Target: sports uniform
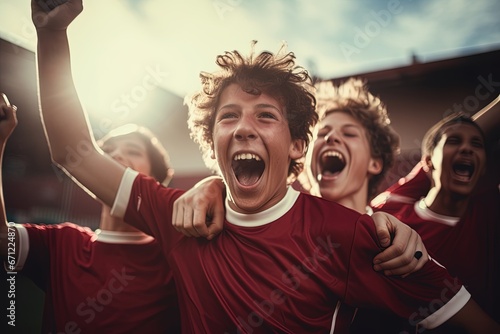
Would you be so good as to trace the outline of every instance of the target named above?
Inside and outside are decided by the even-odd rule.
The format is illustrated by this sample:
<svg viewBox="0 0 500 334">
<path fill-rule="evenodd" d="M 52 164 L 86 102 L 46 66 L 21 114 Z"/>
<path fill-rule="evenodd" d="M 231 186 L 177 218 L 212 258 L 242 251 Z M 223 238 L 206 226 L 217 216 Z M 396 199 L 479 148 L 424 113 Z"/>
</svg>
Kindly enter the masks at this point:
<svg viewBox="0 0 500 334">
<path fill-rule="evenodd" d="M 226 203 L 226 218 L 224 229 L 214 240 L 186 238 L 175 231 L 171 223 L 172 205 L 183 191 L 158 186 L 152 179 L 127 168 L 111 213 L 123 218 L 132 225 L 151 234 L 161 243 L 177 283 L 183 330 L 187 333 L 209 332 L 218 333 L 233 333 L 246 332 L 261 333 L 275 331 L 290 333 L 308 332 L 313 333 L 346 333 L 351 319 L 347 319 L 337 312 L 342 302 L 355 306 L 382 308 L 395 313 L 414 324 L 421 321 L 428 327 L 437 326 L 461 309 L 471 295 L 440 266 L 430 261 L 418 272 L 403 280 L 379 274 L 372 269 L 372 259 L 380 250 L 374 224 L 370 217 L 323 199 L 300 193 L 289 187 L 286 196 L 275 206 L 262 212 L 250 215 L 234 212 Z"/>
<path fill-rule="evenodd" d="M 473 196 L 468 206 L 466 213 L 461 217 L 451 217 L 438 214 L 430 210 L 422 200 L 409 204 L 400 203 L 398 210 L 392 203 L 389 207 L 382 206 L 378 209 L 392 214 L 419 233 L 430 255 L 437 261 L 447 268 L 450 274 L 459 277 L 473 297 L 485 311 L 497 321 L 500 321 L 500 308 L 498 301 L 500 294 L 498 283 L 500 279 L 500 247 L 497 243 L 500 239 L 500 195 L 497 189 L 491 188 Z"/>
<path fill-rule="evenodd" d="M 43 320 L 43 333 L 140 333 L 179 333 L 179 323 L 178 306 L 172 274 L 166 263 L 158 243 L 151 237 L 139 232 L 95 231 L 70 223 L 52 225 L 40 225 L 28 224 L 16 225 L 19 233 L 19 253 L 16 269 L 34 281 L 45 293 L 45 300 Z"/>
</svg>

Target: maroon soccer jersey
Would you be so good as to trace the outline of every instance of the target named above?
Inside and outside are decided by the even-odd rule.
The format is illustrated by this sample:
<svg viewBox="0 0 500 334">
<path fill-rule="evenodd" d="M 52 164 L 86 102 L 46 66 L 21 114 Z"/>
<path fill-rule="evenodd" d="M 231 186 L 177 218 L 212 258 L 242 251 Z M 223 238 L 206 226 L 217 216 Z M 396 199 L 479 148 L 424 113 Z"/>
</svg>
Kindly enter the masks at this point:
<svg viewBox="0 0 500 334">
<path fill-rule="evenodd" d="M 422 199 L 412 204 L 400 204 L 398 209 L 393 203 L 388 206 L 381 206 L 381 210 L 392 214 L 399 219 L 410 226 L 419 233 L 430 255 L 437 261 L 447 268 L 450 274 L 459 278 L 482 308 L 498 321 L 500 321 L 500 313 L 498 303 L 500 295 L 498 284 L 500 280 L 500 196 L 497 189 L 490 189 L 474 196 L 471 200 L 463 217 L 450 217 L 437 214 L 428 209 Z"/>
<path fill-rule="evenodd" d="M 43 333 L 141 333 L 179 333 L 180 322 L 176 293 L 171 271 L 168 266 L 158 243 L 151 237 L 139 232 L 128 232 L 94 231 L 69 223 L 53 225 L 16 225 L 19 232 L 20 255 L 17 265 L 18 269 L 34 281 L 46 293 L 43 320 Z"/>
<path fill-rule="evenodd" d="M 234 212 L 226 205 L 226 219 L 224 229 L 214 240 L 208 241 L 202 238 L 187 238 L 176 232 L 171 225 L 172 204 L 182 191 L 161 187 L 152 179 L 129 170 L 125 173 L 112 213 L 141 229 L 152 233 L 162 245 L 174 274 L 178 290 L 183 329 L 187 333 L 211 332 L 216 333 L 236 333 L 243 332 L 262 333 L 275 332 L 298 333 L 306 331 L 312 333 L 346 333 L 351 318 L 345 319 L 337 311 L 342 302 L 358 307 L 373 307 L 387 310 L 407 319 L 412 324 L 422 321 L 430 327 L 440 324 L 460 309 L 470 297 L 467 291 L 441 267 L 430 260 L 420 271 L 404 279 L 384 276 L 372 270 L 372 259 L 380 251 L 373 222 L 370 217 L 323 199 L 299 193 L 290 187 L 285 197 L 277 205 L 260 213 L 249 215 Z"/>
<path fill-rule="evenodd" d="M 371 201 L 371 206 L 377 209 L 384 207 L 385 212 L 398 210 L 401 204 L 406 204 L 413 203 L 417 200 L 425 196 L 431 187 L 431 181 L 422 168 L 415 168 L 413 170 L 414 175 L 410 180 L 402 184 L 398 183 L 394 184 L 378 195 Z"/>
</svg>

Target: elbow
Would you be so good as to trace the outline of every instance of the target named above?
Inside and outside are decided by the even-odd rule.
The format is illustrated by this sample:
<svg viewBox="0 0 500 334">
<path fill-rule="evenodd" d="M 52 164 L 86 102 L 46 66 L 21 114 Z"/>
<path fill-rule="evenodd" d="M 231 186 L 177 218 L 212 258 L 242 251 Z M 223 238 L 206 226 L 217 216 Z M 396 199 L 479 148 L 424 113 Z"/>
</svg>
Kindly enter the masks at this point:
<svg viewBox="0 0 500 334">
<path fill-rule="evenodd" d="M 51 149 L 50 152 L 51 159 L 52 163 L 53 163 L 59 167 L 67 167 L 70 161 L 70 156 L 64 152 Z"/>
<path fill-rule="evenodd" d="M 64 158 L 63 160 L 62 155 L 53 154 L 52 150 L 50 155 L 52 163 L 58 166 L 63 166 Z"/>
</svg>

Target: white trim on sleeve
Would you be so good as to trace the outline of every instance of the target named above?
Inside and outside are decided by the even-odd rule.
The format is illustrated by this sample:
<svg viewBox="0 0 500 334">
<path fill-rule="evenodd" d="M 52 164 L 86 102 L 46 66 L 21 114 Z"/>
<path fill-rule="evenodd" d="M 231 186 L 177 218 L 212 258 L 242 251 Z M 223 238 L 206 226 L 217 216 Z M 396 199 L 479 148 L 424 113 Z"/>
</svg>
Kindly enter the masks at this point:
<svg viewBox="0 0 500 334">
<path fill-rule="evenodd" d="M 139 173 L 127 167 L 124 173 L 110 213 L 113 217 L 123 218 L 130 198 L 133 183 L 135 179 Z"/>
<path fill-rule="evenodd" d="M 27 258 L 29 251 L 29 237 L 28 233 L 26 229 L 23 225 L 19 224 L 15 224 L 18 233 L 17 234 L 16 246 L 17 248 L 17 260 L 15 266 L 13 270 L 9 270 L 6 263 L 4 263 L 5 270 L 8 272 L 15 271 L 21 271 L 23 268 Z"/>
<path fill-rule="evenodd" d="M 427 329 L 433 329 L 447 321 L 461 309 L 465 306 L 466 303 L 470 300 L 471 296 L 469 292 L 462 286 L 461 288 L 454 297 L 438 310 L 420 322 L 419 325 L 420 325 Z"/>
</svg>

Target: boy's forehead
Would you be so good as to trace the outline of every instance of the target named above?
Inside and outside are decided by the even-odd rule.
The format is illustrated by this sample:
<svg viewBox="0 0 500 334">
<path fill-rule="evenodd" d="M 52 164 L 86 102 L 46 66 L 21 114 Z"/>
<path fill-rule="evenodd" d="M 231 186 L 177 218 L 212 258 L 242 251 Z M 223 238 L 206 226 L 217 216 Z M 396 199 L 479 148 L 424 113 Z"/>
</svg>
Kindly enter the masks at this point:
<svg viewBox="0 0 500 334">
<path fill-rule="evenodd" d="M 270 106 L 274 107 L 280 111 L 284 113 L 284 107 L 280 100 L 281 100 L 278 96 L 270 94 L 266 92 L 262 92 L 258 94 L 251 92 L 247 92 L 239 85 L 235 83 L 232 83 L 225 88 L 221 93 L 217 110 L 229 106 L 241 106 L 247 104 L 252 104 L 256 106 Z"/>
<path fill-rule="evenodd" d="M 442 129 L 441 133 L 444 135 L 454 134 L 463 135 L 468 134 L 479 137 L 479 138 L 483 139 L 482 133 L 481 132 L 475 125 L 468 123 L 458 122 L 460 123 L 453 123 L 446 126 Z"/>
<path fill-rule="evenodd" d="M 334 110 L 326 112 L 320 123 L 321 126 L 325 124 L 347 124 L 351 125 L 362 126 L 361 122 L 354 116 L 350 113 L 344 110 Z"/>
</svg>

